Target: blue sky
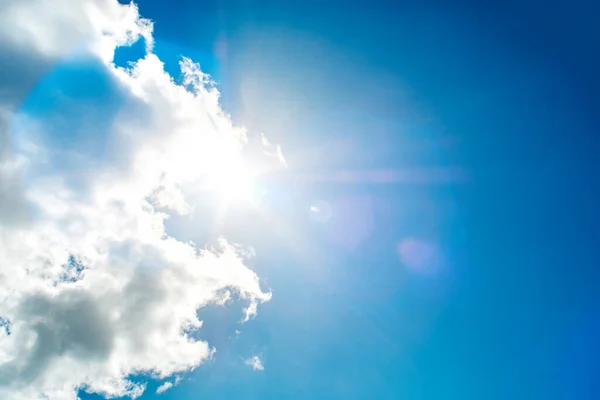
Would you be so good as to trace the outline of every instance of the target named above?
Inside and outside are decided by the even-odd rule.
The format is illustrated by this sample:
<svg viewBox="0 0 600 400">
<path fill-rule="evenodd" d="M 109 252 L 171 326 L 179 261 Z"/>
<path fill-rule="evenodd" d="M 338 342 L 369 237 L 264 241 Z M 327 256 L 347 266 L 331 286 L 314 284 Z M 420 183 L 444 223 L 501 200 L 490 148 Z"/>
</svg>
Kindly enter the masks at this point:
<svg viewBox="0 0 600 400">
<path fill-rule="evenodd" d="M 2 101 L 13 106 L 5 124 L 10 151 L 0 150 L 0 166 L 20 168 L 18 177 L 0 175 L 4 193 L 16 193 L 0 200 L 0 232 L 35 244 L 46 263 L 37 274 L 18 276 L 34 283 L 12 291 L 0 286 L 0 315 L 15 328 L 0 344 L 0 367 L 14 382 L 0 380 L 0 394 L 16 399 L 45 395 L 61 400 L 78 388 L 80 399 L 105 399 L 109 386 L 116 394 L 127 391 L 103 380 L 117 378 L 132 385 L 148 383 L 142 399 L 587 399 L 598 399 L 600 312 L 597 290 L 598 193 L 597 163 L 600 81 L 597 76 L 599 33 L 593 18 L 600 9 L 590 2 L 468 5 L 425 3 L 346 2 L 343 6 L 328 2 L 210 1 L 205 2 L 145 0 L 139 3 L 139 15 L 153 21 L 153 51 L 175 83 L 164 84 L 153 63 L 139 64 L 139 75 L 122 72 L 146 53 L 147 39 L 114 50 L 114 65 L 97 53 L 96 32 L 78 26 L 72 31 L 41 15 L 39 24 L 57 37 L 82 37 L 60 51 L 43 47 L 37 36 L 27 45 L 0 31 L 9 61 L 0 58 L 6 76 L 26 76 L 21 86 L 6 79 Z M 196 143 L 182 133 L 188 125 L 229 138 L 228 118 L 210 108 L 214 93 L 200 87 L 194 100 L 172 89 L 189 77 L 179 69 L 182 56 L 190 58 L 217 83 L 220 104 L 235 126 L 245 126 L 249 139 L 242 156 L 251 165 L 224 175 L 239 153 L 209 135 Z M 214 244 L 218 236 L 253 249 L 255 255 L 238 264 L 225 257 L 189 256 L 183 243 Z M 49 268 L 77 249 L 84 260 L 84 275 L 48 284 Z M 183 337 L 169 315 L 187 321 L 190 304 L 197 307 L 202 326 L 190 330 L 192 338 L 217 349 L 211 357 L 197 346 L 176 341 Z M 85 374 L 67 377 L 27 369 L 34 357 L 42 357 L 41 365 L 85 365 Z M 268 166 L 256 177 L 259 196 L 243 202 L 241 178 L 256 160 Z M 9 357 L 18 351 L 19 336 L 30 333 L 55 345 L 37 345 L 23 366 Z M 169 275 L 176 263 L 199 265 L 207 271 L 190 286 Z M 33 251 L 2 238 L 3 265 Z M 94 326 L 111 331 L 103 339 L 84 341 L 78 334 Z M 93 196 L 115 191 L 115 204 L 126 204 L 117 212 Z M 134 325 L 102 323 L 113 312 L 131 316 Z M 135 230 L 153 220 L 163 228 L 155 238 Z M 78 323 L 76 310 L 89 306 L 98 320 Z M 106 290 L 100 276 L 125 283 Z M 259 311 L 246 322 L 240 322 L 253 304 Z M 166 381 L 175 385 L 159 395 L 155 390 Z M 130 363 L 116 351 L 122 342 L 130 359 Z M 29 224 L 8 218 L 23 212 Z M 110 263 L 90 249 L 106 250 Z M 276 155 L 279 146 L 285 159 L 285 169 Z M 132 307 L 110 305 L 113 297 Z M 15 65 L 21 58 L 33 73 Z M 141 208 L 136 196 L 152 200 Z M 136 339 L 149 349 L 135 351 Z M 74 234 L 81 224 L 86 240 Z M 54 243 L 38 232 L 58 237 Z"/>
</svg>

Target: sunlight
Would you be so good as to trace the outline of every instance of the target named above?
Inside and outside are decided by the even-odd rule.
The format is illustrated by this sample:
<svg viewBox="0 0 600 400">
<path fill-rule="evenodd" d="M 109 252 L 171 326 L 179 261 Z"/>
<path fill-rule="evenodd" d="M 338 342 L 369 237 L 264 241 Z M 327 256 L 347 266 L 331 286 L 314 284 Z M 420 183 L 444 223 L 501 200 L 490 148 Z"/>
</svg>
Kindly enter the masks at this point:
<svg viewBox="0 0 600 400">
<path fill-rule="evenodd" d="M 254 201 L 256 189 L 255 185 L 256 181 L 256 175 L 254 171 L 240 159 L 230 160 L 226 163 L 221 163 L 221 166 L 210 172 L 210 188 L 219 198 L 219 200 L 229 203 L 245 203 Z"/>
</svg>

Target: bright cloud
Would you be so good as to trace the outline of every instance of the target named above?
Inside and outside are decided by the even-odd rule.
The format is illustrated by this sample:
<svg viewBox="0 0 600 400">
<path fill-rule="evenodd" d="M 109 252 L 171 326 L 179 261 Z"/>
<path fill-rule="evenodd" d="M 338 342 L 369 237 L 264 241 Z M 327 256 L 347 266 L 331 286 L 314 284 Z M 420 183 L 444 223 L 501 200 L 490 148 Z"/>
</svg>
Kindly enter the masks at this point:
<svg viewBox="0 0 600 400">
<path fill-rule="evenodd" d="M 148 48 L 152 48 L 152 24 L 148 19 L 140 18 L 136 4 L 121 5 L 115 0 L 58 0 L 54 1 L 36 0 L 5 0 L 0 18 L 0 41 L 7 45 L 16 44 L 29 50 L 38 52 L 47 57 L 57 57 L 73 50 L 76 46 L 92 52 L 106 61 L 111 61 L 116 46 L 132 44 L 141 37 L 145 37 Z"/>
<path fill-rule="evenodd" d="M 264 370 L 264 366 L 262 361 L 260 357 L 258 356 L 253 356 L 245 361 L 246 365 L 250 366 L 253 370 L 259 371 L 263 371 Z"/>
<path fill-rule="evenodd" d="M 129 99 L 114 120 L 105 122 L 109 156 L 93 163 L 86 157 L 73 157 L 69 170 L 51 168 L 51 149 L 36 141 L 47 127 L 35 123 L 36 116 L 16 114 L 18 95 L 0 93 L 0 398 L 9 400 L 42 399 L 75 400 L 79 389 L 109 397 L 139 397 L 146 386 L 128 379 L 142 372 L 161 380 L 191 370 L 213 355 L 216 350 L 193 334 L 202 326 L 196 311 L 210 303 L 220 303 L 233 294 L 247 301 L 246 320 L 255 315 L 258 304 L 270 300 L 271 294 L 260 289 L 258 276 L 244 265 L 244 255 L 223 239 L 218 248 L 204 249 L 168 236 L 163 223 L 170 213 L 187 214 L 193 209 L 194 198 L 211 189 L 211 182 L 227 179 L 239 180 L 242 168 L 241 153 L 247 139 L 244 129 L 236 128 L 219 107 L 218 94 L 198 65 L 187 59 L 182 60 L 183 85 L 179 85 L 166 73 L 160 60 L 150 51 L 152 24 L 139 16 L 135 5 L 121 5 L 115 0 L 78 0 L 36 1 L 10 0 L 0 15 L 0 44 L 7 54 L 19 54 L 18 60 L 26 64 L 45 59 L 48 63 L 78 46 L 101 60 L 108 74 Z M 115 47 L 129 44 L 143 37 L 148 45 L 148 54 L 127 70 L 111 64 Z M 13 154 L 9 138 L 25 137 L 28 145 Z M 253 356 L 253 369 L 263 369 L 261 359 Z M 32 122 L 27 124 L 12 124 L 15 119 Z M 165 391 L 174 384 L 167 382 L 159 390 Z M 279 147 L 274 156 L 281 158 Z M 225 187 L 232 182 L 219 182 Z"/>
<path fill-rule="evenodd" d="M 159 386 L 156 390 L 156 394 L 161 394 L 172 388 L 176 386 L 180 383 L 182 379 L 181 376 L 177 376 L 173 382 L 169 381 L 165 382 Z"/>
<path fill-rule="evenodd" d="M 173 387 L 173 383 L 171 382 L 165 382 L 165 383 L 159 386 L 156 391 L 157 394 L 161 394 L 165 392 Z"/>
</svg>

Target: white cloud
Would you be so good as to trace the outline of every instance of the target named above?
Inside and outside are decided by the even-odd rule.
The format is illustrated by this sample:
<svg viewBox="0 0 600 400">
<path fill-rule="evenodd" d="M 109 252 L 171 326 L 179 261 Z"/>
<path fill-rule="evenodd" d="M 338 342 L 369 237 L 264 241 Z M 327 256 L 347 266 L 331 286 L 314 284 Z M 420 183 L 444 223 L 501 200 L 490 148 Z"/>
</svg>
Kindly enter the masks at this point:
<svg viewBox="0 0 600 400">
<path fill-rule="evenodd" d="M 179 384 L 182 380 L 182 376 L 176 376 L 174 381 L 173 382 L 169 381 L 165 382 L 157 388 L 156 392 L 157 394 L 161 394 L 174 387 L 179 385 Z"/>
<path fill-rule="evenodd" d="M 164 70 L 161 62 L 151 51 L 128 71 L 110 64 L 115 46 L 129 43 L 142 36 L 151 44 L 151 23 L 140 18 L 134 5 L 120 5 L 116 0 L 18 1 L 9 1 L 0 15 L 0 46 L 12 49 L 26 48 L 29 56 L 19 53 L 24 66 L 36 60 L 50 60 L 68 52 L 76 43 L 103 61 L 107 72 L 130 98 L 114 120 L 105 122 L 109 156 L 92 164 L 87 157 L 76 158 L 70 170 L 47 168 L 46 158 L 8 151 L 17 96 L 0 96 L 0 110 L 8 110 L 0 119 L 0 312 L 0 398 L 8 400 L 76 400 L 79 388 L 109 397 L 139 397 L 146 385 L 132 382 L 129 377 L 143 372 L 161 380 L 193 369 L 216 352 L 208 343 L 197 339 L 193 332 L 203 325 L 197 318 L 198 308 L 221 301 L 225 289 L 248 301 L 246 320 L 256 313 L 258 304 L 269 300 L 272 294 L 261 291 L 257 275 L 245 266 L 239 249 L 223 240 L 216 249 L 202 249 L 171 237 L 165 231 L 164 222 L 170 213 L 189 213 L 211 175 L 237 162 L 247 140 L 245 131 L 234 126 L 218 105 L 218 94 L 196 64 L 185 58 L 181 63 L 185 87 L 177 85 Z M 260 358 L 254 357 L 253 369 L 263 369 Z M 43 151 L 43 141 L 30 145 Z M 26 171 L 30 176 L 26 182 L 19 178 Z M 20 116 L 35 121 L 36 115 Z"/>
<path fill-rule="evenodd" d="M 157 394 L 161 394 L 165 392 L 173 387 L 173 383 L 169 381 L 168 381 L 158 387 L 156 391 Z"/>
<path fill-rule="evenodd" d="M 264 366 L 262 361 L 259 356 L 253 356 L 245 361 L 246 365 L 250 366 L 253 370 L 259 371 L 263 371 L 264 370 Z"/>
<path fill-rule="evenodd" d="M 268 155 L 276 158 L 282 166 L 287 167 L 287 163 L 282 152 L 281 146 L 271 144 L 265 136 L 261 133 L 261 143 L 264 148 L 264 153 Z"/>
<path fill-rule="evenodd" d="M 146 39 L 146 44 L 150 49 L 152 45 L 152 24 L 149 20 L 140 18 L 137 6 L 133 3 L 125 5 L 120 4 L 115 0 L 4 0 L 2 12 L 0 16 L 0 42 L 11 42 L 48 57 L 56 57 L 75 50 L 91 51 L 106 61 L 111 61 L 116 46 L 131 44 L 141 36 Z"/>
</svg>

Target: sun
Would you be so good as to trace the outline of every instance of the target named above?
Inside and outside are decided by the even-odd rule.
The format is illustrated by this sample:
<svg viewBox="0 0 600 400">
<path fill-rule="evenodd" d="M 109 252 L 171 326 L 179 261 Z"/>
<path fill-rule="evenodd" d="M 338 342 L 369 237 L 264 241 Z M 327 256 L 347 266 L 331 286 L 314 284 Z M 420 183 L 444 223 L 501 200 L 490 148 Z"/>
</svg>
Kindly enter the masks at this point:
<svg viewBox="0 0 600 400">
<path fill-rule="evenodd" d="M 211 172 L 210 185 L 212 190 L 219 200 L 228 203 L 246 203 L 254 201 L 256 197 L 256 174 L 254 170 L 240 159 L 236 159 L 222 164 Z"/>
</svg>

